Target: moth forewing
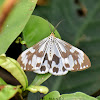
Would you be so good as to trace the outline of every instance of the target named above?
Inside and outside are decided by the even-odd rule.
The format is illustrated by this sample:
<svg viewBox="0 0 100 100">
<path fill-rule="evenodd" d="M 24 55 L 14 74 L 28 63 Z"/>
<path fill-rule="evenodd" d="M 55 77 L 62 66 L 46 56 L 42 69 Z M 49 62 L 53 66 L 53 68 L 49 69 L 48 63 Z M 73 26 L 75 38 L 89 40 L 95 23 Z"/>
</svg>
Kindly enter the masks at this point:
<svg viewBox="0 0 100 100">
<path fill-rule="evenodd" d="M 73 68 L 74 69 L 70 71 L 81 71 L 87 69 L 91 66 L 91 63 L 87 55 L 84 53 L 84 57 L 83 55 L 84 59 L 80 60 L 81 58 L 78 59 L 79 65 L 78 67 L 77 63 Z"/>
<path fill-rule="evenodd" d="M 41 66 L 44 59 L 47 47 L 47 43 L 46 45 L 47 41 L 48 38 L 46 38 L 42 40 L 36 44 L 31 47 L 27 49 L 23 52 L 22 53 L 18 58 L 17 60 L 20 64 L 22 69 L 26 71 L 34 71 L 38 69 L 40 69 Z"/>
<path fill-rule="evenodd" d="M 79 71 L 89 68 L 91 65 L 90 61 L 88 57 L 83 51 L 79 49 L 64 41 L 57 38 L 56 37 L 58 45 L 58 46 L 60 50 L 59 49 L 62 58 L 64 62 L 65 66 L 66 69 L 70 71 Z"/>
</svg>

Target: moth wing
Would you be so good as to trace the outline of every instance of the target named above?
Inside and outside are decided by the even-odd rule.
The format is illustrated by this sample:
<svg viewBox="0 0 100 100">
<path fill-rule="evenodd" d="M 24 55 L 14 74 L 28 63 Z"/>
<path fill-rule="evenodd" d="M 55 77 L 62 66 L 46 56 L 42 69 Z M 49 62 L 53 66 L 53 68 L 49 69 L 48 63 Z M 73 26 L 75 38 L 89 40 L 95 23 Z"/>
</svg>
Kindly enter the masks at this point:
<svg viewBox="0 0 100 100">
<path fill-rule="evenodd" d="M 63 61 L 58 48 L 55 41 L 54 42 L 52 48 L 52 52 L 50 53 L 53 53 L 53 56 L 51 61 L 48 60 L 48 63 L 50 68 L 49 69 L 49 73 L 53 74 L 54 75 L 59 75 L 57 76 L 61 75 L 65 75 L 68 71 L 69 70 L 65 69 Z M 47 54 L 49 57 L 49 50 L 48 48 Z"/>
<path fill-rule="evenodd" d="M 39 42 L 32 47 L 29 48 L 23 52 L 22 53 L 18 58 L 17 60 L 21 66 L 22 69 L 26 71 L 33 71 L 40 68 L 42 64 L 45 54 L 45 52 L 47 48 L 46 49 L 48 41 L 48 37 L 44 39 Z"/>
<path fill-rule="evenodd" d="M 50 67 L 48 63 L 48 60 L 47 53 L 46 53 L 41 66 L 41 67 L 33 72 L 40 74 L 44 74 L 48 72 L 49 71 L 49 67 Z"/>
<path fill-rule="evenodd" d="M 57 38 L 56 37 L 56 42 L 58 46 L 60 54 L 63 60 L 64 64 L 64 66 L 67 70 L 72 71 L 79 71 L 89 68 L 91 65 L 90 61 L 87 55 L 81 50 L 75 47 L 64 41 Z"/>
</svg>

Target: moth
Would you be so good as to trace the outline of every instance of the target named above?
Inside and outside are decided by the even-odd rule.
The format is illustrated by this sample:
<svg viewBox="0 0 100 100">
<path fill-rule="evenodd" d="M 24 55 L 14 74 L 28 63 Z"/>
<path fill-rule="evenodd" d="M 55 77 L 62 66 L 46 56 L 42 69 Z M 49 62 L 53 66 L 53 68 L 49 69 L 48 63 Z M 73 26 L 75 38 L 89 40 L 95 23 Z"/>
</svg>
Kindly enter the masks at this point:
<svg viewBox="0 0 100 100">
<path fill-rule="evenodd" d="M 22 69 L 26 71 L 32 71 L 39 74 L 44 74 L 49 72 L 50 73 L 53 75 L 64 75 L 68 73 L 68 71 L 79 71 L 84 70 L 90 67 L 91 65 L 90 61 L 88 57 L 84 52 L 68 43 L 60 39 L 55 37 L 54 33 L 52 32 L 50 35 L 31 47 L 26 50 L 19 56 L 17 60 L 21 66 Z"/>
</svg>

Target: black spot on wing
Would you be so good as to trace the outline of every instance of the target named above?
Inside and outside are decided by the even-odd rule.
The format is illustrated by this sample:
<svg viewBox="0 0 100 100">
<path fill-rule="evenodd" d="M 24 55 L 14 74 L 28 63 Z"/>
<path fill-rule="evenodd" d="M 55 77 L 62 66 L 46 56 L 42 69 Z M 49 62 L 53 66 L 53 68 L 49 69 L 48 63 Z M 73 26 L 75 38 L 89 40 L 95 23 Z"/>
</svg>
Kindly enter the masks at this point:
<svg viewBox="0 0 100 100">
<path fill-rule="evenodd" d="M 60 58 L 58 57 L 54 54 L 53 57 L 52 61 L 56 61 L 55 62 L 58 66 Z"/>
<path fill-rule="evenodd" d="M 41 72 L 46 70 L 46 67 L 45 66 L 41 66 L 40 70 Z"/>
<path fill-rule="evenodd" d="M 59 69 L 55 67 L 53 68 L 53 72 L 54 72 L 58 73 Z"/>
</svg>

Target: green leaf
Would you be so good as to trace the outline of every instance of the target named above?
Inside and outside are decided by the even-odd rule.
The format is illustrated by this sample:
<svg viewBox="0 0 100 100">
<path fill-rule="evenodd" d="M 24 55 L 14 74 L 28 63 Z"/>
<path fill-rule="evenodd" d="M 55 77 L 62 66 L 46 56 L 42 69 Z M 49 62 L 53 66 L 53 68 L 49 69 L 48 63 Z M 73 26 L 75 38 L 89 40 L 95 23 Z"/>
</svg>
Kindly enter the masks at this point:
<svg viewBox="0 0 100 100">
<path fill-rule="evenodd" d="M 3 100 L 8 100 L 15 96 L 16 93 L 20 90 L 20 86 L 15 86 L 7 85 L 3 85 L 5 86 L 0 86 L 0 99 Z"/>
<path fill-rule="evenodd" d="M 25 39 L 27 46 L 28 44 L 28 47 L 32 46 L 36 43 L 50 35 L 51 31 L 50 30 L 49 23 L 53 30 L 55 28 L 46 20 L 38 16 L 32 15 L 30 18 L 23 31 L 24 41 Z M 58 32 L 57 31 L 56 29 L 55 32 L 55 36 L 60 38 L 60 36 Z"/>
<path fill-rule="evenodd" d="M 0 85 L 6 85 L 7 84 L 1 77 L 0 80 Z"/>
<path fill-rule="evenodd" d="M 33 93 L 39 92 L 45 94 L 47 94 L 49 90 L 48 88 L 44 86 L 40 86 L 30 85 L 30 86 L 26 88 L 28 89 L 25 89 Z"/>
<path fill-rule="evenodd" d="M 78 92 L 70 94 L 65 94 L 59 95 L 61 94 L 57 91 L 52 91 L 54 92 L 51 92 L 45 96 L 44 95 L 43 100 L 98 100 L 96 98 L 92 97 L 81 92 Z"/>
<path fill-rule="evenodd" d="M 26 76 L 24 72 L 21 68 L 18 62 L 15 60 L 9 57 L 7 57 L 3 54 L 1 55 L 0 56 L 0 66 L 9 72 L 10 72 L 10 74 L 14 76 L 21 84 L 24 88 L 25 89 L 28 85 L 28 81 Z"/>
<path fill-rule="evenodd" d="M 35 7 L 37 0 L 19 0 L 17 4 L 9 15 L 6 21 L 2 31 L 0 34 L 0 48 L 3 48 L 1 49 L 0 50 L 0 54 L 5 53 L 8 48 L 11 44 L 22 31 L 24 28 L 32 13 Z M 0 0 L 1 1 L 5 1 L 4 0 Z M 3 2 L 0 2 L 1 3 Z"/>
<path fill-rule="evenodd" d="M 95 97 L 99 100 L 100 100 L 100 96 Z"/>
<path fill-rule="evenodd" d="M 49 89 L 50 91 L 57 90 L 61 93 L 70 93 L 74 92 L 79 91 L 89 94 L 92 94 L 100 89 L 100 48 L 100 7 L 100 0 L 90 0 L 92 1 L 86 0 L 78 0 L 86 7 L 87 11 L 87 15 L 82 17 L 78 15 L 77 10 L 79 9 L 79 5 L 77 5 L 74 1 L 76 0 L 62 0 L 64 1 L 58 0 L 51 0 L 49 4 L 49 5 L 42 7 L 37 7 L 39 8 L 35 9 L 34 14 L 35 14 L 44 18 L 51 22 L 54 25 L 56 25 L 59 21 L 64 19 L 64 20 L 59 26 L 57 29 L 60 34 L 62 39 L 71 44 L 72 44 L 82 50 L 88 55 L 90 59 L 92 64 L 91 68 L 88 69 L 84 71 L 78 72 L 70 72 L 66 75 L 65 76 L 57 77 L 52 76 L 49 80 L 46 81 L 44 85 L 46 85 Z"/>
<path fill-rule="evenodd" d="M 58 98 L 60 97 L 60 93 L 57 91 L 53 91 L 49 93 L 45 96 L 44 96 L 42 100 L 60 100 Z M 62 100 L 63 100 L 63 99 L 62 98 Z"/>
<path fill-rule="evenodd" d="M 52 75 L 49 73 L 45 74 L 40 74 L 42 75 L 38 74 L 37 74 L 35 78 L 31 84 L 32 85 L 40 85 L 50 77 Z"/>
<path fill-rule="evenodd" d="M 61 95 L 61 99 L 62 98 L 65 100 L 97 100 L 97 99 L 86 94 L 81 92 L 77 92 L 75 93 L 69 94 L 65 94 Z"/>
</svg>

